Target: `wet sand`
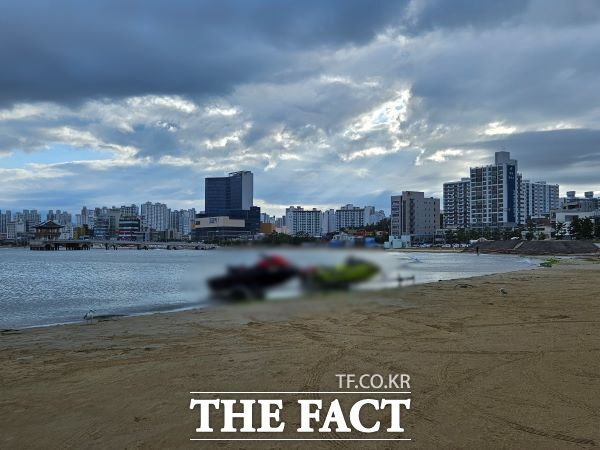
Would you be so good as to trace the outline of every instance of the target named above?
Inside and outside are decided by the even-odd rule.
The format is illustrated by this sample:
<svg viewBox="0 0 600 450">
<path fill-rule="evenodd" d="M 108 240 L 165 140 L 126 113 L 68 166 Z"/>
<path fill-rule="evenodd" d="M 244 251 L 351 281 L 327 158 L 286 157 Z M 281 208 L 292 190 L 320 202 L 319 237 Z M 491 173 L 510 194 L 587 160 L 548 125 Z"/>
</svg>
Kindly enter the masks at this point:
<svg viewBox="0 0 600 450">
<path fill-rule="evenodd" d="M 589 261 L 565 261 L 554 267 L 436 283 L 386 291 L 318 296 L 302 300 L 247 304 L 203 310 L 116 319 L 87 325 L 79 324 L 0 333 L 0 448 L 503 448 L 591 448 L 600 444 L 600 263 Z M 197 411 L 189 411 L 190 391 L 321 391 L 338 390 L 336 373 L 405 373 L 411 376 L 412 408 L 401 417 L 406 432 L 395 437 L 411 438 L 411 442 L 191 442 L 198 419 Z M 292 422 L 283 437 L 298 437 Z M 295 402 L 293 395 L 285 405 Z"/>
</svg>

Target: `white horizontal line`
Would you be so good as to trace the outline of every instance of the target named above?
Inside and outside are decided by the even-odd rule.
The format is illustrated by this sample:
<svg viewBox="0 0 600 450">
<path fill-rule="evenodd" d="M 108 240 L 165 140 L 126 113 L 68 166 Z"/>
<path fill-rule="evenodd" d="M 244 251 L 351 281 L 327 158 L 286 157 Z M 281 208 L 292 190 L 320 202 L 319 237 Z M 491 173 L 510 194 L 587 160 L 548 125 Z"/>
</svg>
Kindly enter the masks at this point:
<svg viewBox="0 0 600 450">
<path fill-rule="evenodd" d="M 411 441 L 411 438 L 190 438 L 190 441 Z"/>
<path fill-rule="evenodd" d="M 279 391 L 281 392 L 273 391 L 190 391 L 190 394 L 411 394 L 411 391 Z"/>
</svg>

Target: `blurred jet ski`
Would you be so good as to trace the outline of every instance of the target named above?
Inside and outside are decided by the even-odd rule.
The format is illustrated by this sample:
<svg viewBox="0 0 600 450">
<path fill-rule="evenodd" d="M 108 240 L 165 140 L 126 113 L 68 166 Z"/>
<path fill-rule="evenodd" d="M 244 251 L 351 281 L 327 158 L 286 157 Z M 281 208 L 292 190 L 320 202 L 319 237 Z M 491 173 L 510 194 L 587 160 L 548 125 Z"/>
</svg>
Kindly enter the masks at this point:
<svg viewBox="0 0 600 450">
<path fill-rule="evenodd" d="M 353 284 L 367 281 L 380 271 L 379 267 L 375 264 L 369 261 L 353 257 L 349 257 L 345 262 L 332 266 L 323 266 L 307 269 L 302 272 L 302 280 L 305 287 L 311 289 L 347 289 Z"/>
<path fill-rule="evenodd" d="M 285 282 L 298 274 L 298 270 L 284 258 L 278 255 L 269 255 L 261 258 L 258 263 L 252 266 L 247 266 L 229 267 L 225 275 L 214 277 L 208 280 L 208 284 L 210 288 L 216 296 L 232 299 L 264 298 L 267 289 Z"/>
</svg>

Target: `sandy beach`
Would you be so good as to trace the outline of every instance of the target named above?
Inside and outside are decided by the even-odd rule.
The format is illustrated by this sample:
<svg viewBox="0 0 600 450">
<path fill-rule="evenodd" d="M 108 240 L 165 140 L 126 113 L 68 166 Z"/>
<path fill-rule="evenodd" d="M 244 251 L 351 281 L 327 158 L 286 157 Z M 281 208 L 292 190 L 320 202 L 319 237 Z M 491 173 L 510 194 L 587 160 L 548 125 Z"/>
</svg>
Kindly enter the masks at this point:
<svg viewBox="0 0 600 450">
<path fill-rule="evenodd" d="M 2 332 L 0 336 L 0 378 L 2 389 L 0 401 L 1 448 L 283 448 L 279 442 L 192 442 L 198 413 L 189 410 L 190 391 L 326 391 L 338 389 L 335 373 L 403 373 L 411 375 L 412 407 L 402 418 L 409 442 L 286 442 L 284 448 L 592 448 L 600 445 L 600 260 L 591 258 L 584 260 L 565 260 L 553 267 L 435 283 L 377 292 L 358 292 L 316 296 L 302 300 L 255 303 L 184 312 L 123 318 L 86 325 L 82 324 Z"/>
</svg>

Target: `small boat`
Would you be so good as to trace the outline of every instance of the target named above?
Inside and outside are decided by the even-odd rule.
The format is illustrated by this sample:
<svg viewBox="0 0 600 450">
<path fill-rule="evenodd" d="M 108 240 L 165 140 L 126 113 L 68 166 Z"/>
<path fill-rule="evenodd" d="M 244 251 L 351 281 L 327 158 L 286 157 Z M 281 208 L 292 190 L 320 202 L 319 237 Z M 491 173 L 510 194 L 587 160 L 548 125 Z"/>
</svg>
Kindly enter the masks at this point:
<svg viewBox="0 0 600 450">
<path fill-rule="evenodd" d="M 379 272 L 379 267 L 375 264 L 369 261 L 353 257 L 349 257 L 345 262 L 332 266 L 327 266 L 317 267 L 306 270 L 302 273 L 304 287 L 320 289 L 345 289 L 350 287 L 350 285 L 367 281 Z"/>
<path fill-rule="evenodd" d="M 283 257 L 276 255 L 264 256 L 255 266 L 247 266 L 229 267 L 225 275 L 214 277 L 208 280 L 208 285 L 216 296 L 232 299 L 264 298 L 267 289 L 285 282 L 298 274 L 298 270 Z"/>
</svg>

